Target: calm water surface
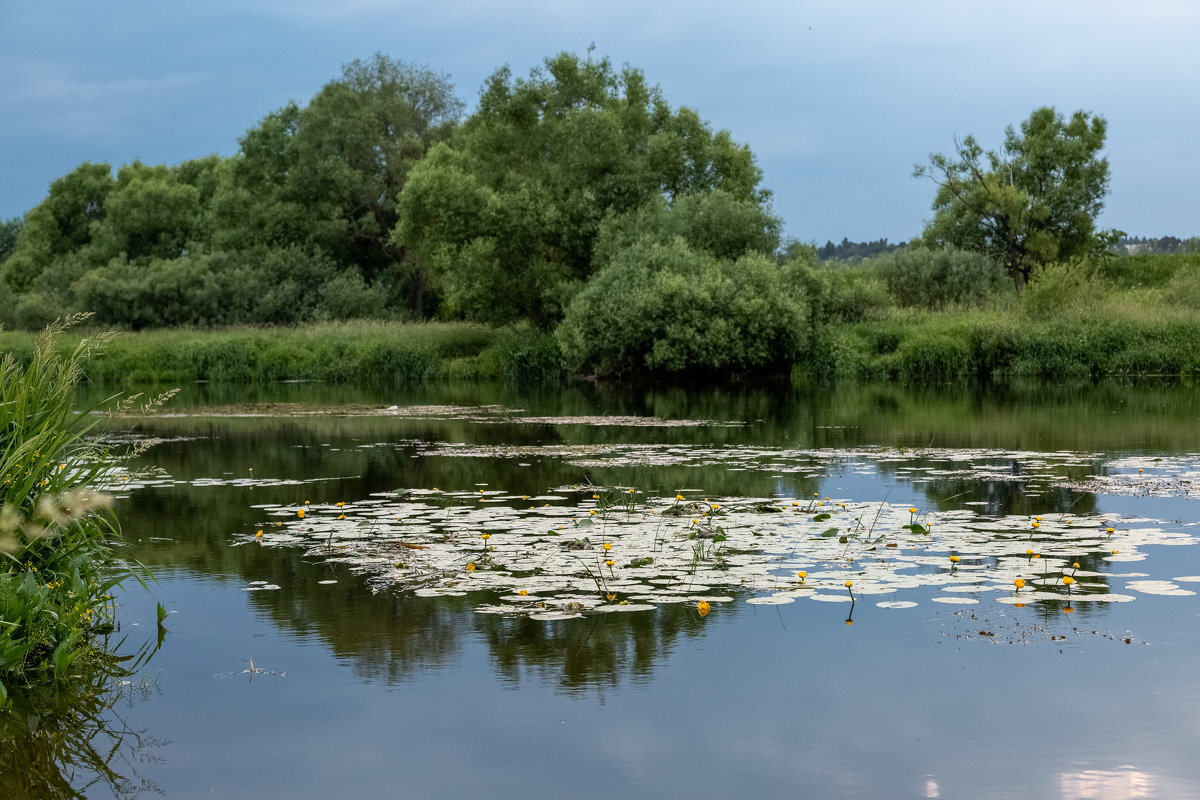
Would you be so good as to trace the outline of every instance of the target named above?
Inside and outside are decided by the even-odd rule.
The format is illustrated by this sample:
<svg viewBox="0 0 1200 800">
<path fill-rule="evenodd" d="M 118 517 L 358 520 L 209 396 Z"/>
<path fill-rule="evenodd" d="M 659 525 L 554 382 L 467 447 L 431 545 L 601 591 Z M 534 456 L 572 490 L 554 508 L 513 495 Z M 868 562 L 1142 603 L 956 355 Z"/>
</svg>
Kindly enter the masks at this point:
<svg viewBox="0 0 1200 800">
<path fill-rule="evenodd" d="M 956 388 L 839 387 L 835 389 L 670 391 L 586 388 L 539 394 L 459 387 L 403 392 L 295 385 L 241 391 L 189 386 L 171 407 L 172 416 L 120 424 L 131 434 L 165 438 L 147 457 L 170 477 L 124 489 L 118 506 L 130 553 L 158 577 L 147 591 L 127 585 L 119 613 L 126 649 L 155 641 L 155 602 L 172 611 L 161 648 L 119 687 L 110 712 L 78 723 L 93 752 L 27 737 L 0 754 L 0 795 L 7 797 L 492 797 L 1137 798 L 1200 798 L 1200 596 L 1195 582 L 1175 581 L 1167 594 L 1130 588 L 1130 583 L 1200 576 L 1200 547 L 1189 543 L 1200 506 L 1189 494 L 1192 470 L 1200 470 L 1200 391 L 1188 385 L 1110 385 L 1067 388 L 1034 386 L 989 393 Z M 950 563 L 929 565 L 910 588 L 845 604 L 798 598 L 784 605 L 757 605 L 762 588 L 714 587 L 711 613 L 702 618 L 693 599 L 634 613 L 592 613 L 559 622 L 475 611 L 500 602 L 494 590 L 426 598 L 351 558 L 321 556 L 307 543 L 264 547 L 250 540 L 305 500 L 365 512 L 384 492 L 439 489 L 446 507 L 468 507 L 481 486 L 508 509 L 519 495 L 553 494 L 581 507 L 569 487 L 634 487 L 647 504 L 684 491 L 734 504 L 740 499 L 830 497 L 853 504 L 913 505 L 933 526 L 930 540 L 965 512 L 1003 519 L 1071 516 L 1169 536 L 1136 546 L 1138 561 L 1111 560 L 1098 546 L 1079 554 L 1097 592 L 1128 595 L 1132 602 L 1071 603 L 1069 598 L 1002 604 L 999 591 L 963 596 L 970 604 L 934 602 Z M 1002 559 L 960 551 L 981 569 L 1000 569 Z M 633 418 L 706 422 L 687 426 L 646 425 Z M 912 607 L 881 608 L 884 600 L 906 600 Z"/>
</svg>

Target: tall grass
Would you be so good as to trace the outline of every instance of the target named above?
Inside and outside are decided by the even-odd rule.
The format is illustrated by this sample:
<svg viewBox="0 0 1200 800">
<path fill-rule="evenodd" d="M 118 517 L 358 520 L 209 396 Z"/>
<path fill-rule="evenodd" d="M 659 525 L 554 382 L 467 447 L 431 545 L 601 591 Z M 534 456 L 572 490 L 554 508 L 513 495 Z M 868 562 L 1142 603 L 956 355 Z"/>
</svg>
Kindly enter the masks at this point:
<svg viewBox="0 0 1200 800">
<path fill-rule="evenodd" d="M 1200 375 L 1200 314 L 1190 310 L 1130 309 L 1115 303 L 1083 313 L 1065 313 L 1036 318 L 1005 312 L 962 312 L 934 315 L 896 314 L 887 319 L 828 329 L 797 373 L 831 377 L 939 380 L 975 379 L 1005 381 L 1020 378 L 1087 379 L 1110 376 Z"/>
<path fill-rule="evenodd" d="M 897 293 L 896 286 L 909 279 L 916 287 L 927 286 L 929 276 L 919 270 L 897 271 L 902 262 L 894 257 L 865 262 L 858 268 L 869 274 L 877 268 L 887 274 L 895 307 L 876 309 L 874 316 L 847 324 L 823 326 L 813 348 L 793 371 L 798 376 L 847 377 L 876 379 L 939 380 L 1091 379 L 1106 376 L 1192 376 L 1200 374 L 1200 255 L 1178 254 L 1099 259 L 1089 263 L 1049 264 L 1039 269 L 1020 296 L 1007 287 L 990 297 L 979 296 L 972 303 L 954 302 L 922 310 L 912 307 L 924 292 Z"/>
<path fill-rule="evenodd" d="M 66 356 L 56 347 L 64 328 L 81 319 L 71 318 L 52 325 L 36 339 L 28 366 L 22 368 L 9 353 L 0 360 L 0 702 L 7 700 L 9 688 L 68 676 L 91 653 L 93 636 L 112 629 L 112 589 L 130 573 L 115 561 L 111 541 L 117 527 L 106 496 L 96 490 L 113 464 L 108 451 L 84 438 L 90 423 L 72 413 L 75 391 L 88 358 L 109 342 L 106 334 L 81 339 Z"/>
<path fill-rule="evenodd" d="M 105 385 L 176 384 L 200 381 L 251 383 L 296 380 L 318 380 L 336 383 L 375 383 L 412 384 L 436 378 L 497 377 L 500 365 L 478 357 L 496 342 L 501 332 L 484 326 L 464 323 L 398 323 L 365 321 L 317 324 L 300 327 L 235 327 L 216 330 L 162 329 L 123 334 L 109 346 L 104 359 L 91 362 L 85 368 L 87 381 Z M 8 350 L 23 364 L 32 357 L 32 336 L 15 332 L 0 335 L 0 350 Z"/>
</svg>

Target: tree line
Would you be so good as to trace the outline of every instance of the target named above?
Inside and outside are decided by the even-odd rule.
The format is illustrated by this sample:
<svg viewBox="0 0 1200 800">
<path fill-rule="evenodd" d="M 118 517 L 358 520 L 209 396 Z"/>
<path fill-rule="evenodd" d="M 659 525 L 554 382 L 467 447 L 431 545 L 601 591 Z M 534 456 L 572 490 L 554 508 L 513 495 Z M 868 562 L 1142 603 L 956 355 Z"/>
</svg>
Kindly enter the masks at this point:
<svg viewBox="0 0 1200 800">
<path fill-rule="evenodd" d="M 814 276 L 819 252 L 812 246 L 783 241 L 753 152 L 685 107 L 676 108 L 636 69 L 562 52 L 522 78 L 503 67 L 489 76 L 469 117 L 448 76 L 381 55 L 349 63 L 305 105 L 293 102 L 268 114 L 240 138 L 238 152 L 166 165 L 85 163 L 52 183 L 46 198 L 22 219 L 0 224 L 0 285 L 10 297 L 0 316 L 8 327 L 37 328 L 69 310 L 91 310 L 102 324 L 136 329 L 169 326 L 278 325 L 357 318 L 408 320 L 462 319 L 552 332 L 566 364 L 574 370 L 616 373 L 647 369 L 757 369 L 786 364 L 803 350 L 824 309 L 813 308 L 831 279 Z M 1104 119 L 1079 112 L 1068 121 L 1052 109 L 1038 109 L 1018 133 L 1010 128 L 1002 152 L 985 152 L 969 137 L 956 145 L 956 157 L 935 156 L 916 172 L 937 182 L 933 219 L 916 245 L 932 251 L 961 249 L 984 254 L 1021 286 L 1037 264 L 1077 257 L 1104 241 L 1092 225 L 1107 190 Z M 895 250 L 886 240 L 861 246 L 845 241 L 822 249 L 821 256 L 854 259 Z"/>
</svg>

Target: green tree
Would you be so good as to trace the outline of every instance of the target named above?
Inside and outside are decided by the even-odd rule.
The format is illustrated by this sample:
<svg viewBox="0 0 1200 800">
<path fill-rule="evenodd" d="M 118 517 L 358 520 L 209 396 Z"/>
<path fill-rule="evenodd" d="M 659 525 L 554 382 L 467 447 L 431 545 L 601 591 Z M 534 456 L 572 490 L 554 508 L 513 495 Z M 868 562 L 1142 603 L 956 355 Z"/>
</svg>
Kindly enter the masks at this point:
<svg viewBox="0 0 1200 800">
<path fill-rule="evenodd" d="M 377 53 L 372 59 L 345 64 L 341 77 L 326 84 L 304 109 L 293 102 L 271 114 L 241 139 L 241 151 L 215 205 L 222 246 L 279 245 L 296 244 L 321 247 L 343 266 L 357 268 L 368 281 L 388 280 L 404 284 L 417 317 L 423 315 L 424 276 L 410 269 L 403 245 L 392 242 L 391 233 L 397 222 L 396 201 L 412 169 L 432 145 L 445 139 L 456 126 L 463 107 L 446 76 Z"/>
<path fill-rule="evenodd" d="M 198 237 L 202 206 L 200 189 L 183 180 L 181 170 L 163 165 L 148 166 L 136 161 L 119 169 L 116 184 L 106 197 L 104 205 L 104 219 L 93 224 L 89 243 L 94 251 L 93 259 L 100 265 L 123 254 L 128 259 L 151 258 L 177 258 L 184 254 L 189 242 Z"/>
<path fill-rule="evenodd" d="M 443 284 L 449 313 L 500 324 L 527 317 L 542 329 L 553 325 L 595 269 L 593 247 L 605 218 L 633 212 L 652 200 L 670 202 L 683 195 L 720 189 L 733 200 L 764 204 L 770 194 L 758 186 L 762 176 L 749 149 L 734 143 L 727 131 L 713 133 L 692 109 L 671 110 L 657 88 L 648 86 L 641 72 L 628 67 L 617 73 L 607 59 L 596 61 L 565 53 L 548 59 L 526 79 L 514 79 L 507 67 L 496 71 L 485 84 L 478 109 L 446 144 L 432 149 L 425 160 L 415 168 L 400 197 L 400 217 L 393 240 L 411 249 Z"/>
<path fill-rule="evenodd" d="M 597 269 L 607 263 L 622 249 L 646 236 L 667 245 L 678 236 L 693 249 L 719 258 L 736 259 L 747 253 L 774 254 L 780 245 L 782 222 L 759 203 L 752 200 L 738 198 L 721 189 L 677 195 L 669 204 L 662 195 L 653 197 L 639 208 L 622 215 L 609 214 L 600 225 L 593 251 L 593 264 Z"/>
<path fill-rule="evenodd" d="M 1092 253 L 1109 241 L 1109 233 L 1097 234 L 1094 223 L 1109 187 L 1108 159 L 1098 157 L 1106 141 L 1106 119 L 1078 110 L 1067 120 L 1051 106 L 1036 109 L 1018 130 L 1008 126 L 1002 151 L 984 151 L 971 135 L 956 142 L 955 157 L 932 153 L 928 164 L 915 166 L 914 177 L 930 177 L 938 186 L 932 208 L 935 213 L 922 234 L 922 242 L 932 247 L 951 246 L 988 254 L 1002 263 L 1018 289 L 1028 282 L 1034 268 L 1049 261 L 1078 259 Z"/>
<path fill-rule="evenodd" d="M 31 284 L 57 257 L 69 254 L 90 244 L 92 225 L 105 217 L 105 201 L 116 185 L 110 164 L 84 163 L 70 173 L 52 182 L 46 199 L 28 213 L 14 252 L 0 267 L 0 281 L 10 292 L 27 293 Z"/>
<path fill-rule="evenodd" d="M 18 237 L 23 226 L 23 218 L 19 217 L 16 217 L 0 222 L 0 264 L 3 264 L 16 249 Z"/>
</svg>

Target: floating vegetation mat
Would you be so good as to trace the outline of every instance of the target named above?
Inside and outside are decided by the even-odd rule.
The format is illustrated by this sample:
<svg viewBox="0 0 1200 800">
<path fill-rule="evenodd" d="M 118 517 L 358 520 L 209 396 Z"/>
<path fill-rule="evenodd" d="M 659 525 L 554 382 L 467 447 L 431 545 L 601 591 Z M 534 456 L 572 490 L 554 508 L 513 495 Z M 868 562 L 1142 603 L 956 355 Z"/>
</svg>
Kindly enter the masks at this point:
<svg viewBox="0 0 1200 800">
<path fill-rule="evenodd" d="M 155 414 L 160 418 L 182 418 L 186 417 L 227 418 L 393 417 L 437 421 L 461 421 L 487 424 L 496 423 L 539 425 L 577 425 L 607 427 L 743 427 L 745 423 L 699 419 L 675 419 L 630 415 L 593 415 L 541 416 L 529 415 L 525 410 L 496 405 L 464 406 L 454 405 L 379 406 L 357 405 L 318 406 L 300 403 L 253 403 L 236 405 L 199 408 L 181 412 Z"/>
<path fill-rule="evenodd" d="M 691 603 L 704 615 L 715 604 L 741 597 L 753 605 L 783 604 L 806 600 L 841 603 L 868 602 L 887 610 L 928 602 L 952 605 L 1052 603 L 1067 610 L 1086 605 L 1130 602 L 1143 595 L 1192 596 L 1197 575 L 1168 579 L 1135 571 L 1150 547 L 1195 545 L 1199 539 L 1184 525 L 1146 518 L 1108 519 L 1093 515 L 991 516 L 968 509 L 931 512 L 892 503 L 867 503 L 835 498 L 757 498 L 646 497 L 634 487 L 562 487 L 534 496 L 484 489 L 471 493 L 412 488 L 337 505 L 263 505 L 263 531 L 239 537 L 238 544 L 304 548 L 308 556 L 342 564 L 368 576 L 374 590 L 394 586 L 426 597 L 488 591 L 494 599 L 475 608 L 479 612 L 562 619 L 597 613 L 646 611 L 665 603 Z"/>
</svg>

